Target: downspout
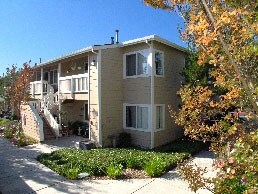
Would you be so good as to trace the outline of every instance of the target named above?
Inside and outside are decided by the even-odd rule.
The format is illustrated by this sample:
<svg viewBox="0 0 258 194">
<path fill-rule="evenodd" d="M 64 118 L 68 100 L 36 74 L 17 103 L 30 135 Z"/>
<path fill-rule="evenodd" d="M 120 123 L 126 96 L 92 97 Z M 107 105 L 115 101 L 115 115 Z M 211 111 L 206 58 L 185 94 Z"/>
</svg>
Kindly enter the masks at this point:
<svg viewBox="0 0 258 194">
<path fill-rule="evenodd" d="M 90 64 L 91 66 L 90 61 L 90 52 L 88 52 L 88 109 L 87 111 L 89 123 L 88 122 L 89 126 L 89 140 L 91 140 L 91 123 L 90 125 L 91 121 L 90 123 L 91 118 L 90 113 Z"/>
<path fill-rule="evenodd" d="M 98 84 L 98 122 L 99 138 L 99 143 L 101 147 L 103 146 L 102 137 L 102 130 L 101 113 L 101 50 L 98 51 L 97 60 L 97 64 L 98 78 L 97 76 Z"/>
<path fill-rule="evenodd" d="M 61 106 L 60 93 L 60 84 L 61 70 L 61 63 L 58 63 L 58 108 L 59 112 L 58 110 L 59 124 L 60 129 L 61 127 L 61 113 L 60 115 L 61 110 Z"/>
<path fill-rule="evenodd" d="M 41 66 L 41 101 L 43 98 L 43 68 Z"/>
<path fill-rule="evenodd" d="M 154 70 L 155 70 L 154 66 L 154 62 L 155 58 L 153 46 L 153 42 L 152 40 L 150 44 L 148 40 L 146 40 L 146 44 L 148 44 L 150 48 L 150 57 L 151 61 L 150 59 L 151 75 L 151 101 L 150 112 L 151 132 L 151 143 L 150 148 L 153 149 L 155 144 L 154 143 L 154 127 L 155 129 L 154 122 L 154 117 L 155 119 L 154 110 L 155 110 L 154 103 L 154 72 L 155 74 Z"/>
</svg>

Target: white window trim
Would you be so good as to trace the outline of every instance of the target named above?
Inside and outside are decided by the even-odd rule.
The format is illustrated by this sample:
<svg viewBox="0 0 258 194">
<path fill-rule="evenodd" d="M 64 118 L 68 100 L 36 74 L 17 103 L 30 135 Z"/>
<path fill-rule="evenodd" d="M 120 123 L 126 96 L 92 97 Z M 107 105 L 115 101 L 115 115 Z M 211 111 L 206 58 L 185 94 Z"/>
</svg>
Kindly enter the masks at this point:
<svg viewBox="0 0 258 194">
<path fill-rule="evenodd" d="M 155 77 L 164 77 L 165 72 L 164 69 L 165 61 L 164 63 L 165 59 L 164 51 L 159 50 L 155 49 L 154 50 L 154 62 L 153 60 L 154 67 L 155 71 L 154 69 L 155 75 Z M 162 69 L 163 75 L 157 75 L 156 73 L 156 69 L 155 56 L 155 52 L 159 52 L 162 53 L 162 57 L 163 55 L 162 60 Z"/>
<path fill-rule="evenodd" d="M 149 104 L 136 104 L 124 103 L 123 106 L 123 128 L 126 129 L 134 130 L 139 131 L 147 132 L 151 132 L 151 110 L 150 112 L 151 105 Z M 132 106 L 147 107 L 148 109 L 148 129 L 139 128 L 127 127 L 126 124 L 126 107 L 128 106 Z M 137 125 L 137 119 L 136 120 L 136 127 Z M 136 114 L 137 115 L 137 112 L 136 110 Z M 138 117 L 136 116 L 136 118 Z"/>
<path fill-rule="evenodd" d="M 123 54 L 123 79 L 132 78 L 148 77 L 150 76 L 150 68 L 148 58 L 150 57 L 148 57 L 150 53 L 149 50 L 150 49 L 144 49 L 142 50 L 141 50 L 130 52 Z M 137 65 L 137 53 L 143 52 L 146 51 L 148 52 L 147 60 L 148 64 L 147 74 L 142 74 L 138 75 L 128 76 L 126 74 L 126 56 L 129 55 L 136 54 L 136 65 Z M 136 75 L 137 73 L 137 68 L 138 70 L 137 66 L 136 67 Z"/>
<path fill-rule="evenodd" d="M 155 125 L 154 131 L 160 131 L 165 129 L 165 120 L 166 116 L 165 112 L 166 114 L 165 108 L 165 104 L 155 104 L 155 120 L 154 118 L 155 122 L 155 123 L 154 127 Z M 163 128 L 161 128 L 157 129 L 156 126 L 156 122 L 157 122 L 156 118 L 156 114 L 157 106 L 162 106 L 163 108 L 163 114 L 162 112 L 163 116 L 163 122 L 162 120 L 163 124 Z"/>
</svg>

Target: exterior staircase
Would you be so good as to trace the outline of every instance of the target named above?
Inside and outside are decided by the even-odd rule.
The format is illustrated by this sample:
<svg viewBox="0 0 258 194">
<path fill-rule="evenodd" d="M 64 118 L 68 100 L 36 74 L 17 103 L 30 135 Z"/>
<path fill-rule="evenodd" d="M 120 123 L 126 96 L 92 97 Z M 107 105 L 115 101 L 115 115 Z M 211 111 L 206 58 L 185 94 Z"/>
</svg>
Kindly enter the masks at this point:
<svg viewBox="0 0 258 194">
<path fill-rule="evenodd" d="M 56 139 L 56 138 L 55 134 L 54 134 L 52 129 L 48 122 L 47 121 L 44 116 L 41 116 L 43 122 L 43 126 L 44 138 L 46 140 L 52 139 Z"/>
</svg>

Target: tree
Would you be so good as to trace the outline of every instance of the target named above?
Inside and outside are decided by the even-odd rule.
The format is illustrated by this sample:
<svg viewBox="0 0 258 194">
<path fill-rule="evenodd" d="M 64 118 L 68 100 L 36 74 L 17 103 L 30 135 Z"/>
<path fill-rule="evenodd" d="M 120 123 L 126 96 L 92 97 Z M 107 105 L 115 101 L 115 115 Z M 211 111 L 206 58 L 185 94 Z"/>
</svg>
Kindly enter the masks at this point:
<svg viewBox="0 0 258 194">
<path fill-rule="evenodd" d="M 195 177 L 190 176 L 196 174 L 196 169 L 190 165 L 186 165 L 182 168 L 182 172 L 185 178 L 189 180 L 191 188 L 195 190 L 205 185 L 204 182 L 212 181 L 215 186 L 214 192 L 219 193 L 231 190 L 236 192 L 241 191 L 251 192 L 257 189 L 257 168 L 253 168 L 257 162 L 257 120 L 257 115 L 251 112 L 258 112 L 257 102 L 258 86 L 258 11 L 258 2 L 254 0 L 233 1 L 231 0 L 163 0 L 145 0 L 145 3 L 154 7 L 176 12 L 184 18 L 186 29 L 181 33 L 183 39 L 187 41 L 190 46 L 191 55 L 196 57 L 190 57 L 190 65 L 186 68 L 185 75 L 188 79 L 187 85 L 182 86 L 179 92 L 182 100 L 182 107 L 177 116 L 176 122 L 184 127 L 184 133 L 194 139 L 213 142 L 211 148 L 216 154 L 217 168 L 220 169 L 218 176 L 221 179 L 207 180 L 203 179 L 197 185 Z M 234 107 L 243 108 L 250 113 L 248 122 L 244 122 L 237 117 L 233 117 L 228 114 L 221 115 L 230 111 Z M 245 146 L 246 152 L 240 153 L 239 145 Z M 205 73 L 206 79 L 198 80 L 201 73 Z M 243 158 L 249 158 L 245 161 L 240 159 L 241 153 Z M 234 164 L 240 164 L 241 160 L 241 168 L 239 168 Z M 203 171 L 199 169 L 199 174 Z"/>
<path fill-rule="evenodd" d="M 29 93 L 30 87 L 30 82 L 33 77 L 33 69 L 26 63 L 24 63 L 22 68 L 18 71 L 17 70 L 16 66 L 12 66 L 12 69 L 8 70 L 7 71 L 8 81 L 8 85 L 6 93 L 7 93 L 7 97 L 14 112 L 18 117 L 19 120 L 20 118 L 20 107 L 22 102 L 26 102 L 28 101 L 30 97 Z"/>
</svg>

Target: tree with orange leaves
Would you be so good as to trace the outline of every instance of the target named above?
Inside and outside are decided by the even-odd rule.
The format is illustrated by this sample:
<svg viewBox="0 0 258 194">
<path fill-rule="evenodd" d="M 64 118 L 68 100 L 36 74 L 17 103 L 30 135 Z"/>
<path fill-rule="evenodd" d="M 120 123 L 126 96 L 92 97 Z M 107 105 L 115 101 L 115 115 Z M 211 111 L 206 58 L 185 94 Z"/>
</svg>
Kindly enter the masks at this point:
<svg viewBox="0 0 258 194">
<path fill-rule="evenodd" d="M 208 76 L 212 79 L 206 83 L 195 80 L 182 86 L 179 92 L 182 100 L 182 107 L 176 117 L 176 122 L 184 127 L 185 134 L 196 140 L 211 141 L 211 150 L 217 154 L 215 167 L 220 170 L 217 179 L 212 180 L 198 179 L 199 183 L 197 185 L 195 174 L 204 172 L 198 168 L 198 170 L 190 165 L 186 165 L 182 170 L 183 177 L 190 181 L 191 188 L 195 191 L 199 188 L 205 186 L 204 181 L 215 184 L 214 193 L 243 193 L 241 192 L 251 193 L 257 190 L 258 156 L 257 149 L 258 141 L 257 136 L 258 90 L 258 4 L 257 0 L 244 0 L 240 1 L 226 0 L 145 0 L 145 3 L 154 7 L 176 12 L 183 17 L 185 24 L 185 28 L 181 34 L 183 39 L 189 42 L 194 47 L 197 54 L 196 62 L 202 67 L 208 67 Z M 243 108 L 250 113 L 247 121 L 242 121 L 238 118 L 232 117 L 229 113 L 233 107 Z"/>
<path fill-rule="evenodd" d="M 16 66 L 12 66 L 12 69 L 8 71 L 8 76 L 10 77 L 9 82 L 7 89 L 7 96 L 9 100 L 10 105 L 14 112 L 18 117 L 19 120 L 20 118 L 20 106 L 22 102 L 26 102 L 28 101 L 30 97 L 29 93 L 30 87 L 30 81 L 32 80 L 33 76 L 33 71 L 31 67 L 30 67 L 28 63 L 24 63 L 22 68 L 18 71 Z"/>
</svg>

